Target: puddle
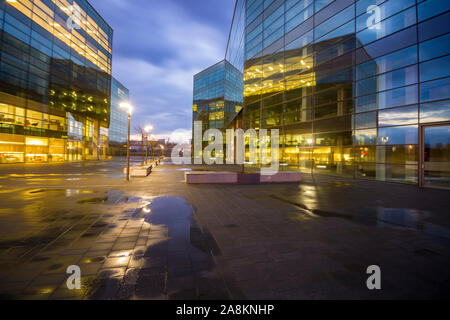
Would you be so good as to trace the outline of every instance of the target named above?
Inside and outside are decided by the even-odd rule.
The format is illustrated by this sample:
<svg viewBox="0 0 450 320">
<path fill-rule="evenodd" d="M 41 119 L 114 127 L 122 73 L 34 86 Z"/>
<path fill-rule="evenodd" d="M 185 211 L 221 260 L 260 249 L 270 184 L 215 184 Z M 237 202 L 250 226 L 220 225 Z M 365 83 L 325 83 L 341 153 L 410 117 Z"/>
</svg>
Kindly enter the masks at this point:
<svg viewBox="0 0 450 320">
<path fill-rule="evenodd" d="M 104 203 L 108 201 L 108 197 L 107 196 L 105 197 L 96 197 L 92 198 L 84 199 L 77 201 L 78 204 L 93 204 Z"/>
<path fill-rule="evenodd" d="M 136 210 L 131 218 L 144 218 L 144 220 L 152 225 L 168 227 L 168 238 L 179 245 L 188 248 L 189 245 L 194 247 L 204 252 L 212 252 L 215 254 L 220 254 L 217 244 L 210 233 L 206 230 L 201 230 L 195 222 L 192 216 L 193 212 L 193 208 L 188 204 L 184 198 L 174 197 L 159 197 L 151 200 L 151 203 Z"/>
<path fill-rule="evenodd" d="M 150 237 L 152 244 L 135 250 L 124 250 L 111 253 L 109 258 L 120 259 L 130 259 L 137 264 L 142 263 L 146 267 L 134 270 L 133 279 L 135 289 L 133 298 L 141 299 L 156 298 L 166 295 L 167 289 L 166 279 L 183 276 L 189 277 L 200 273 L 209 275 L 207 281 L 214 284 L 214 290 L 223 285 L 223 281 L 215 271 L 215 266 L 212 255 L 220 255 L 220 250 L 214 239 L 208 230 L 199 228 L 193 218 L 194 211 L 192 206 L 188 204 L 184 198 L 166 196 L 148 199 L 140 199 L 140 201 L 146 201 L 146 205 L 141 205 L 137 210 L 123 212 L 132 220 L 141 220 L 150 225 Z M 192 282 L 192 288 L 187 288 L 182 284 L 178 287 L 172 283 L 171 294 L 196 299 L 203 294 L 199 290 L 197 282 Z M 112 280 L 124 277 L 122 268 L 105 270 L 98 278 Z M 102 286 L 93 288 L 88 298 L 99 298 L 104 299 L 111 298 Z M 151 290 L 147 290 L 150 284 Z"/>
<path fill-rule="evenodd" d="M 133 203 L 137 203 L 143 200 L 143 198 L 139 197 L 130 196 L 126 196 L 124 192 L 119 190 L 110 190 L 112 191 L 104 192 L 104 196 L 88 198 L 79 200 L 78 203 L 81 204 L 110 204 Z"/>
<path fill-rule="evenodd" d="M 34 200 L 38 198 L 50 197 L 54 198 L 55 197 L 70 197 L 78 195 L 87 194 L 92 194 L 96 192 L 90 190 L 70 189 L 31 189 L 25 190 L 17 189 L 8 190 L 8 193 L 16 193 L 20 190 L 18 194 L 21 200 Z"/>
<path fill-rule="evenodd" d="M 351 215 L 314 209 L 309 208 L 303 204 L 288 200 L 278 196 L 272 195 L 271 198 L 293 205 L 298 208 L 303 209 L 299 212 L 292 212 L 288 214 L 288 218 L 292 220 L 303 221 L 318 218 L 336 218 L 343 219 L 368 226 L 381 227 L 402 228 L 416 231 L 428 236 L 439 242 L 450 245 L 450 230 L 446 228 L 427 222 L 427 219 L 431 217 L 431 213 L 414 209 L 400 208 L 388 208 L 382 207 L 370 208 L 358 211 L 356 214 Z"/>
</svg>

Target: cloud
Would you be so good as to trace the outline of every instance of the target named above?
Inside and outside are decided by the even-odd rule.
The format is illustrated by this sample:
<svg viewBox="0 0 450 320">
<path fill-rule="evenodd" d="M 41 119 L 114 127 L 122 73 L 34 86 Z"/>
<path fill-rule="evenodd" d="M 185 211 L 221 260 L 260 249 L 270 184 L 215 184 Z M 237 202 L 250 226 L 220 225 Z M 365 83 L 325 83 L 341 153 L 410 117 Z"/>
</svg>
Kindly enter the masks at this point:
<svg viewBox="0 0 450 320">
<path fill-rule="evenodd" d="M 155 128 L 155 134 L 168 135 L 176 131 L 176 135 L 184 131 L 190 134 L 192 119 L 192 94 L 194 74 L 224 58 L 229 25 L 231 19 L 234 2 L 218 0 L 164 0 L 98 0 L 92 3 L 114 30 L 113 63 L 113 76 L 130 89 L 130 98 L 136 109 L 133 118 L 133 126 L 151 123 Z"/>
<path fill-rule="evenodd" d="M 191 139 L 192 139 L 192 131 L 189 129 L 178 129 L 169 133 L 163 134 L 150 134 L 150 138 L 153 139 L 160 140 L 158 139 L 163 139 L 167 142 L 166 143 L 170 141 L 171 143 L 182 144 L 189 144 Z M 135 134 L 130 137 L 132 141 L 141 141 L 143 137 L 139 134 Z"/>
</svg>

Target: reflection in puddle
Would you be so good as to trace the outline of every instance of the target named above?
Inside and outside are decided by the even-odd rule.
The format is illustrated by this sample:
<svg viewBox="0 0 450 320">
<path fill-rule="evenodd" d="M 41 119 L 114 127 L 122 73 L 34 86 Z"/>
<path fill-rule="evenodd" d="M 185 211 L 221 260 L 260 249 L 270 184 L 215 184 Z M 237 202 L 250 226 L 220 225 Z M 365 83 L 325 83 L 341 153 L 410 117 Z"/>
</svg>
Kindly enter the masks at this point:
<svg viewBox="0 0 450 320">
<path fill-rule="evenodd" d="M 65 192 L 66 197 L 70 197 L 75 195 L 86 194 L 92 194 L 96 192 L 89 190 L 84 190 L 70 189 L 66 189 Z"/>
<path fill-rule="evenodd" d="M 213 237 L 205 230 L 199 228 L 192 217 L 193 209 L 183 198 L 173 197 L 159 197 L 145 199 L 141 198 L 137 209 L 124 211 L 130 222 L 143 223 L 149 228 L 148 245 L 137 248 L 112 252 L 107 259 L 108 268 L 101 271 L 93 283 L 87 298 L 92 299 L 155 299 L 167 297 L 171 299 L 196 299 L 213 294 L 204 290 L 213 290 L 215 294 L 220 293 L 220 298 L 229 298 L 222 277 L 216 272 L 212 254 L 221 254 Z M 192 282 L 186 285 L 186 281 L 173 281 L 192 278 Z M 203 285 L 206 280 L 208 285 Z M 126 282 L 126 286 L 120 285 Z"/>
<path fill-rule="evenodd" d="M 287 215 L 289 219 L 299 221 L 304 221 L 316 218 L 338 218 L 348 220 L 353 222 L 370 226 L 383 227 L 399 227 L 417 231 L 431 237 L 435 240 L 450 245 L 450 230 L 446 228 L 425 221 L 432 215 L 428 212 L 413 209 L 397 208 L 390 208 L 380 207 L 362 210 L 352 215 L 326 211 L 316 209 L 316 202 L 306 198 L 305 202 L 309 205 L 292 201 L 272 194 L 271 198 L 293 205 L 301 210 L 297 212 L 291 212 Z M 305 194 L 310 193 L 312 197 L 315 197 L 315 191 L 311 190 L 305 190 Z"/>
<path fill-rule="evenodd" d="M 92 204 L 105 203 L 108 199 L 107 195 L 106 197 L 96 197 L 92 198 L 84 199 L 77 201 L 77 203 L 82 204 Z"/>
<path fill-rule="evenodd" d="M 219 250 L 212 236 L 208 233 L 204 233 L 196 224 L 192 217 L 192 207 L 186 203 L 186 199 L 175 197 L 161 197 L 152 199 L 149 204 L 138 209 L 134 212 L 133 217 L 135 219 L 143 218 L 145 222 L 149 223 L 153 226 L 163 226 L 168 229 L 168 236 L 171 242 L 176 244 L 177 247 L 188 249 L 192 246 L 205 252 L 211 251 L 216 254 L 219 254 Z"/>
<path fill-rule="evenodd" d="M 119 190 L 112 190 L 107 192 L 104 192 L 104 196 L 90 198 L 82 199 L 77 202 L 80 204 L 105 204 L 112 205 L 110 204 L 132 203 L 137 203 L 143 200 L 139 197 L 126 196 L 124 192 Z M 76 192 L 71 194 L 82 194 L 85 192 L 76 193 Z"/>
</svg>

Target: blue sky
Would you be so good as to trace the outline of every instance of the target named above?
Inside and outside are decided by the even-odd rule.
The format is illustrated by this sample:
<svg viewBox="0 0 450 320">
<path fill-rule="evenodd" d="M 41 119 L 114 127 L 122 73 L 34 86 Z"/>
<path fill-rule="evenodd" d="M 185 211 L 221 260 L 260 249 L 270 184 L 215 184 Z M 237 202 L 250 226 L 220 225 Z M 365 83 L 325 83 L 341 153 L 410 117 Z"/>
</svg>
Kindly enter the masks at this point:
<svg viewBox="0 0 450 320">
<path fill-rule="evenodd" d="M 158 136 L 168 136 L 172 133 L 172 140 L 190 136 L 192 116 L 192 87 L 194 74 L 224 58 L 227 39 L 232 17 L 235 1 L 230 0 L 90 0 L 91 3 L 110 25 L 114 30 L 113 57 L 113 76 L 130 89 L 131 101 L 135 108 L 133 119 L 133 126 L 151 124 L 155 127 L 154 133 Z"/>
</svg>

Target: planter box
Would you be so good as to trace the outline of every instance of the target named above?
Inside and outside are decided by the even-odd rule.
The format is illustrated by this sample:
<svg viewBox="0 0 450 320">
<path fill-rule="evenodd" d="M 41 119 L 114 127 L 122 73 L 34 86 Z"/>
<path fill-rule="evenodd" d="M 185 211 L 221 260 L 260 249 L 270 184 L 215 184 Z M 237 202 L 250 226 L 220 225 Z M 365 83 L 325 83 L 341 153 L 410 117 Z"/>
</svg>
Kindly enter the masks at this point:
<svg viewBox="0 0 450 320">
<path fill-rule="evenodd" d="M 246 173 L 224 172 L 212 172 L 214 171 L 198 172 L 185 172 L 185 180 L 187 184 L 249 184 L 272 183 L 296 183 L 301 182 L 301 173 L 297 172 L 280 172 L 274 175 L 270 176 L 261 175 L 260 173 Z"/>
<path fill-rule="evenodd" d="M 280 172 L 274 175 L 261 175 L 260 180 L 261 183 L 288 183 L 301 182 L 301 173 L 297 172 L 291 172 L 285 171 L 287 172 Z"/>
<path fill-rule="evenodd" d="M 185 172 L 185 180 L 187 184 L 235 184 L 238 182 L 237 173 L 227 172 Z"/>
<path fill-rule="evenodd" d="M 260 182 L 260 174 L 258 173 L 238 173 L 238 184 L 259 184 Z"/>
</svg>

